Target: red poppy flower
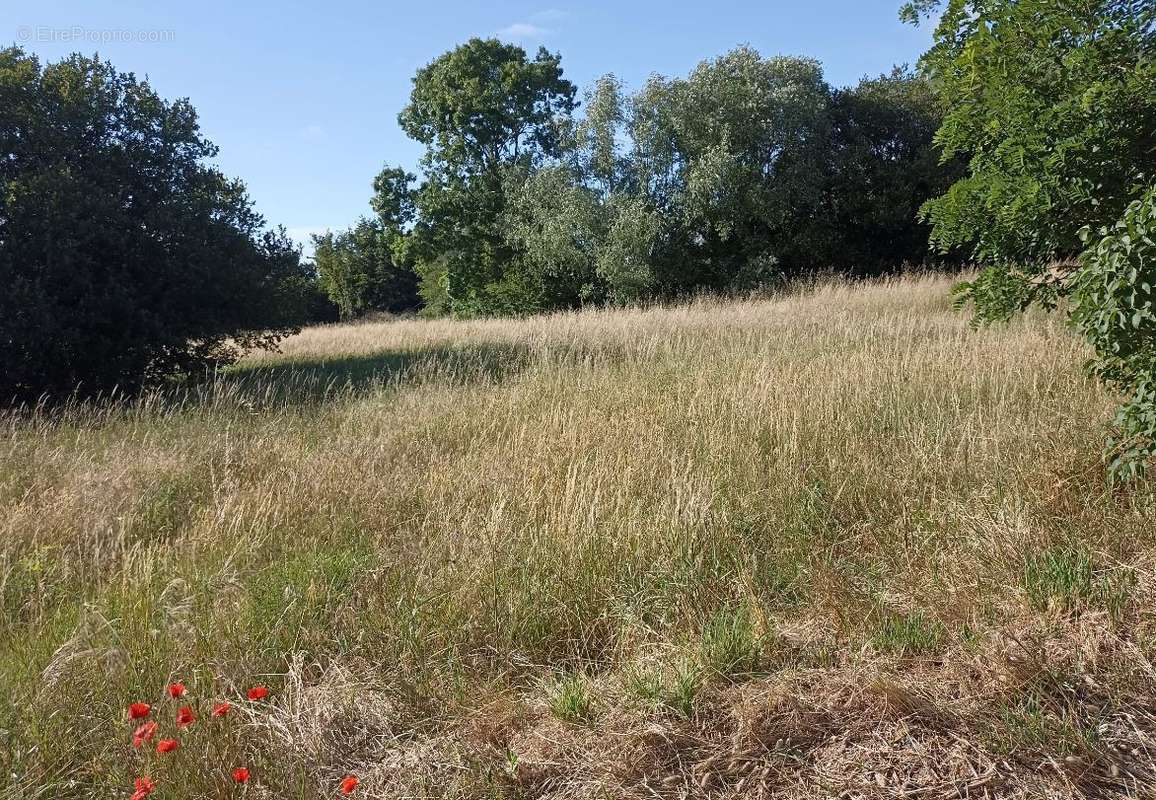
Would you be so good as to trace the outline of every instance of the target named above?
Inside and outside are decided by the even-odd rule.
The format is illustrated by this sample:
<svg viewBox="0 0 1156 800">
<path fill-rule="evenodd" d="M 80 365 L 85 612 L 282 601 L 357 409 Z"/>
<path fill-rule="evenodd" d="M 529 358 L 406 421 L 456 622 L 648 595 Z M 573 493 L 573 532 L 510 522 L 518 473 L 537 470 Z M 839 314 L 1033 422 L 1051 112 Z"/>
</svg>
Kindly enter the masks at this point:
<svg viewBox="0 0 1156 800">
<path fill-rule="evenodd" d="M 132 720 L 141 719 L 147 717 L 151 710 L 151 706 L 146 703 L 132 703 L 129 707 L 129 719 Z"/>
<path fill-rule="evenodd" d="M 251 688 L 248 692 L 248 699 L 254 701 L 262 700 L 268 696 L 269 690 L 264 686 L 258 686 Z"/>
<path fill-rule="evenodd" d="M 179 741 L 175 739 L 163 739 L 158 742 L 156 749 L 157 753 L 163 754 L 170 753 L 178 749 L 179 745 Z"/>
<path fill-rule="evenodd" d="M 223 717 L 228 714 L 231 708 L 231 704 L 227 702 L 223 702 L 214 706 L 211 715 L 214 717 Z"/>
<path fill-rule="evenodd" d="M 349 775 L 341 781 L 340 788 L 340 793 L 347 796 L 352 794 L 359 784 L 359 779 L 355 776 Z"/>
<path fill-rule="evenodd" d="M 190 706 L 183 706 L 177 711 L 176 720 L 179 727 L 186 727 L 194 723 L 196 718 Z"/>
<path fill-rule="evenodd" d="M 175 699 L 183 697 L 187 693 L 187 689 L 183 683 L 178 682 L 168 685 L 168 692 L 170 696 Z"/>
<path fill-rule="evenodd" d="M 232 774 L 233 780 L 237 783 L 244 783 L 248 782 L 250 775 L 248 768 L 240 767 L 234 770 Z"/>
<path fill-rule="evenodd" d="M 155 788 L 155 783 L 147 777 L 137 777 L 134 782 L 134 792 L 132 796 L 132 800 L 144 800 Z"/>
<path fill-rule="evenodd" d="M 158 728 L 158 723 L 154 721 L 150 721 L 142 724 L 133 732 L 132 743 L 134 748 L 139 748 L 144 743 L 152 740 L 156 733 Z"/>
</svg>

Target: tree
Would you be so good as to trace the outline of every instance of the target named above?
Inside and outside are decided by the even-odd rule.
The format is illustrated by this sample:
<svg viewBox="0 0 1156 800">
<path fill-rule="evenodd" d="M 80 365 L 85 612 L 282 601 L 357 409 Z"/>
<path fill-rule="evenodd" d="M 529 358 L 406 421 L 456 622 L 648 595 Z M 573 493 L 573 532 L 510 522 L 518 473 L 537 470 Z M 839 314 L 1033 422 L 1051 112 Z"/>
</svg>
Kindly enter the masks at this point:
<svg viewBox="0 0 1156 800">
<path fill-rule="evenodd" d="M 1133 474 L 1156 447 L 1156 406 L 1151 389 L 1156 373 L 1151 344 L 1151 190 L 1156 181 L 1156 7 L 1148 0 L 948 0 L 936 29 L 934 45 L 921 62 L 944 102 L 945 119 L 936 137 L 946 155 L 967 157 L 969 172 L 943 195 L 926 203 L 923 214 L 933 225 L 932 240 L 940 249 L 967 248 L 986 268 L 977 280 L 960 286 L 961 300 L 973 302 L 980 321 L 999 320 L 1036 302 L 1052 308 L 1067 295 L 1074 320 L 1095 346 L 1094 371 L 1131 399 L 1120 414 L 1122 437 L 1113 442 L 1113 472 Z M 904 15 L 912 20 L 940 6 L 935 0 L 923 0 L 905 8 Z"/>
<path fill-rule="evenodd" d="M 118 73 L 111 64 L 76 55 L 46 66 L 16 47 L 0 51 L 0 296 L 0 398 L 26 400 L 41 396 L 134 389 L 175 374 L 189 374 L 229 363 L 250 347 L 271 347 L 301 319 L 303 299 L 298 290 L 309 273 L 284 232 L 263 232 L 264 222 L 253 210 L 242 184 L 205 164 L 218 151 L 199 132 L 195 110 L 187 101 L 166 102 L 131 74 Z"/>
<path fill-rule="evenodd" d="M 785 276 L 826 269 L 869 275 L 928 260 L 928 226 L 915 219 L 919 206 L 961 174 L 957 160 L 942 166 L 932 139 L 941 117 L 928 81 L 901 70 L 845 90 L 831 90 L 813 61 L 793 58 L 764 59 L 747 47 L 699 65 L 686 79 L 651 78 L 640 92 L 630 97 L 612 75 L 599 79 L 585 97 L 585 116 L 563 129 L 561 155 L 519 184 L 511 199 L 504 227 L 508 246 L 521 260 L 523 281 L 543 307 L 568 307 L 588 302 L 634 302 L 646 297 L 672 297 L 691 292 L 749 290 L 777 282 Z"/>
<path fill-rule="evenodd" d="M 751 290 L 820 268 L 870 275 L 928 258 L 927 225 L 915 220 L 915 209 L 958 176 L 958 161 L 940 165 L 932 138 L 941 116 L 927 80 L 900 71 L 843 91 L 830 88 L 815 60 L 789 57 L 764 58 L 747 46 L 699 64 L 687 78 L 652 77 L 640 91 L 630 95 L 612 74 L 599 78 L 585 95 L 585 113 L 575 119 L 574 88 L 562 78 L 559 57 L 541 49 L 533 61 L 517 46 L 476 39 L 440 57 L 416 74 L 411 101 L 398 119 L 410 135 L 427 146 L 421 184 L 413 191 L 403 171 L 384 172 L 377 185 L 386 192 L 373 206 L 402 220 L 404 259 L 421 275 L 420 292 L 428 312 L 467 314 L 523 313 L 595 303 L 627 303 L 705 291 Z"/>
<path fill-rule="evenodd" d="M 416 226 L 413 252 L 423 277 L 423 292 L 428 298 L 443 292 L 449 311 L 468 314 L 534 310 L 533 298 L 527 296 L 521 273 L 510 269 L 517 255 L 509 249 L 500 225 L 509 192 L 535 168 L 559 152 L 559 118 L 574 110 L 574 87 L 562 77 L 560 57 L 541 48 L 532 60 L 522 48 L 492 39 L 474 39 L 440 56 L 417 73 L 409 103 L 398 118 L 405 133 L 428 147 L 421 163 L 426 177 L 413 199 L 420 216 Z"/>
<path fill-rule="evenodd" d="M 598 280 L 596 262 L 606 236 L 604 214 L 598 194 L 582 184 L 576 175 L 564 165 L 555 165 L 541 170 L 522 181 L 510 198 L 505 216 L 505 238 L 519 254 L 517 267 L 523 274 L 523 281 L 536 305 L 545 308 L 573 308 L 589 300 L 600 301 L 606 293 Z"/>
<path fill-rule="evenodd" d="M 685 80 L 653 77 L 633 100 L 630 129 L 634 150 L 631 158 L 636 184 L 662 218 L 670 220 L 655 258 L 656 279 L 663 293 L 676 294 L 690 290 L 748 288 L 752 265 L 779 263 L 789 266 L 799 254 L 793 234 L 819 201 L 822 148 L 826 133 L 829 92 L 817 61 L 782 56 L 764 59 L 750 47 L 740 47 L 714 60 L 701 62 Z"/>
<path fill-rule="evenodd" d="M 1153 92 L 1153 5 L 1133 0 L 999 0 L 980 3 L 950 0 L 937 28 L 935 44 L 920 62 L 934 82 L 947 112 L 937 138 L 947 156 L 968 157 L 968 174 L 941 196 L 927 202 L 923 212 L 933 225 L 933 242 L 941 249 L 968 248 L 979 262 L 999 267 L 1003 278 L 1017 282 L 1024 300 L 1054 289 L 1039 279 L 1052 261 L 1072 259 L 1084 249 L 1077 232 L 1084 226 L 1112 224 L 1151 180 L 1156 154 L 1156 96 Z M 908 7 L 907 17 L 931 6 Z"/>
<path fill-rule="evenodd" d="M 396 262 L 400 233 L 389 228 L 379 220 L 362 219 L 350 229 L 336 233 L 328 232 L 322 235 L 314 235 L 314 260 L 320 286 L 338 308 L 344 320 L 372 311 L 398 313 L 415 310 L 418 306 L 417 275 L 407 266 Z"/>
<path fill-rule="evenodd" d="M 632 303 L 648 296 L 655 285 L 651 261 L 660 230 L 659 219 L 643 198 L 623 192 L 600 193 L 584 184 L 580 177 L 562 165 L 541 170 L 526 180 L 511 201 L 506 227 L 507 240 L 518 250 L 526 282 L 543 308 L 572 308 L 588 303 Z"/>
<path fill-rule="evenodd" d="M 919 209 L 926 200 L 940 195 L 965 173 L 963 159 L 956 157 L 940 164 L 940 152 L 933 139 L 943 117 L 929 81 L 898 67 L 888 75 L 862 81 L 855 87 L 833 91 L 829 111 L 829 138 L 822 161 L 823 199 L 811 222 L 803 225 L 798 234 L 812 269 L 835 269 L 849 274 L 874 275 L 901 268 L 905 264 L 922 264 L 932 259 L 928 249 L 930 226 L 918 219 Z"/>
<path fill-rule="evenodd" d="M 567 143 L 573 151 L 575 168 L 604 198 L 626 187 L 625 183 L 629 180 L 629 161 L 620 152 L 619 142 L 629 121 L 628 100 L 622 82 L 611 73 L 598 78 L 584 97 L 585 115 L 576 128 L 573 141 Z"/>
</svg>

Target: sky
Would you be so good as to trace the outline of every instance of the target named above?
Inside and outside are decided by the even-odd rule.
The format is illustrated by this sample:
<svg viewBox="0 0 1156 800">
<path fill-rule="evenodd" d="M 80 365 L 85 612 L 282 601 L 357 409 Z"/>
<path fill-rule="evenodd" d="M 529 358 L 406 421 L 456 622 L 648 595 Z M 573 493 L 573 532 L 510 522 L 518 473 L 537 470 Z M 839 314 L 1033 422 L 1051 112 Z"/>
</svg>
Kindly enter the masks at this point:
<svg viewBox="0 0 1156 800">
<path fill-rule="evenodd" d="M 165 3 L 154 0 L 4 0 L 0 12 L 0 43 L 18 45 L 50 62 L 77 50 L 109 60 L 119 69 L 146 78 L 163 98 L 189 98 L 199 113 L 203 133 L 221 149 L 216 162 L 227 174 L 244 179 L 257 209 L 271 225 L 284 225 L 295 239 L 307 244 L 310 233 L 346 227 L 369 212 L 372 179 L 384 164 L 400 165 L 416 172 L 422 149 L 399 130 L 396 116 L 406 103 L 415 70 L 473 36 L 502 38 L 535 52 L 540 45 L 561 54 L 565 76 L 582 89 L 608 71 L 637 88 L 652 74 L 684 76 L 699 62 L 746 43 L 765 55 L 806 55 L 822 61 L 827 82 L 841 87 L 887 71 L 895 64 L 914 63 L 930 43 L 931 31 L 898 22 L 899 0 L 675 0 L 611 1 L 541 0 L 537 2 L 327 0 L 323 3 L 203 0 L 196 3 Z"/>
</svg>

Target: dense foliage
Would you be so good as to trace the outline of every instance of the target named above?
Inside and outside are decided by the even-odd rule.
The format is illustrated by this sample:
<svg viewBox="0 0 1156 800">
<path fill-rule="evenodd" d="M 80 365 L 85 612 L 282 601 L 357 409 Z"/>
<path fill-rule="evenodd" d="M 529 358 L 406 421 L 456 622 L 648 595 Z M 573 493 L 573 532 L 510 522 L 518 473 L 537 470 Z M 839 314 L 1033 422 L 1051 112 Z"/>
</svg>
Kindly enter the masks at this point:
<svg viewBox="0 0 1156 800">
<path fill-rule="evenodd" d="M 1111 468 L 1118 477 L 1133 477 L 1144 472 L 1147 460 L 1156 452 L 1156 306 L 1153 288 L 1156 284 L 1156 189 L 1129 205 L 1119 222 L 1096 231 L 1083 229 L 1084 239 L 1092 243 L 1082 257 L 1081 268 L 1072 278 L 1073 320 L 1093 345 L 1098 358 L 1091 364 L 1095 373 L 1103 382 L 1127 396 L 1117 415 L 1117 432 L 1110 443 Z"/>
<path fill-rule="evenodd" d="M 533 311 L 516 271 L 506 269 L 515 257 L 503 235 L 500 223 L 507 204 L 508 188 L 560 149 L 557 121 L 574 109 L 574 87 L 562 77 L 560 57 L 541 48 L 532 60 L 522 48 L 494 40 L 474 39 L 434 60 L 416 74 L 410 101 L 398 118 L 403 130 L 428 148 L 421 162 L 426 176 L 413 197 L 419 215 L 414 246 L 427 299 L 464 313 Z"/>
<path fill-rule="evenodd" d="M 417 293 L 417 276 L 405 264 L 400 264 L 392 246 L 398 241 L 376 220 L 363 219 L 348 230 L 314 236 L 314 261 L 318 274 L 320 286 L 337 306 L 342 318 L 351 318 L 369 311 L 402 312 L 416 309 L 420 303 Z"/>
<path fill-rule="evenodd" d="M 978 280 L 961 286 L 962 298 L 973 301 L 980 320 L 999 320 L 1035 302 L 1050 307 L 1069 294 L 1074 321 L 1095 347 L 1094 371 L 1130 398 L 1120 417 L 1122 435 L 1113 442 L 1113 469 L 1131 475 L 1154 450 L 1156 361 L 1153 357 L 1151 314 L 1152 248 L 1152 190 L 1156 182 L 1156 4 L 1131 0 L 949 0 L 938 23 L 935 45 L 922 62 L 945 106 L 945 118 L 937 138 L 946 153 L 969 157 L 968 174 L 923 209 L 933 226 L 933 242 L 942 249 L 968 248 L 986 268 Z M 905 9 L 909 18 L 940 6 L 931 0 Z"/>
<path fill-rule="evenodd" d="M 814 60 L 788 57 L 764 58 L 747 46 L 698 65 L 687 78 L 653 77 L 635 94 L 610 74 L 593 83 L 577 115 L 574 88 L 562 77 L 559 56 L 541 50 L 533 60 L 515 45 L 476 39 L 440 57 L 416 74 L 411 102 L 399 117 L 403 128 L 427 148 L 417 186 L 400 170 L 387 170 L 375 185 L 374 207 L 391 237 L 392 265 L 411 266 L 421 277 L 421 297 L 427 311 L 468 315 L 510 313 L 668 298 L 703 291 L 743 291 L 771 285 L 791 276 L 823 269 L 868 276 L 928 261 L 928 227 L 915 218 L 920 205 L 962 175 L 958 158 L 942 162 L 932 140 L 942 118 L 927 80 L 902 70 L 846 89 L 832 89 Z M 409 305 L 410 296 L 380 255 L 384 251 L 361 225 L 319 245 L 318 266 L 323 275 L 337 272 L 330 264 L 341 263 L 351 278 L 326 284 L 345 314 Z M 348 243 L 348 257 L 334 258 L 332 246 L 337 241 Z M 379 289 L 371 288 L 373 275 L 385 275 Z M 362 240 L 368 252 L 353 255 Z"/>
<path fill-rule="evenodd" d="M 46 66 L 16 47 L 0 51 L 0 225 L 0 399 L 28 400 L 43 396 L 131 389 L 170 375 L 197 371 L 231 361 L 247 348 L 271 346 L 301 318 L 309 278 L 296 249 L 282 232 L 267 232 L 240 184 L 205 164 L 217 151 L 199 132 L 195 110 L 187 101 L 165 102 L 146 83 L 97 60 L 76 56 Z"/>
<path fill-rule="evenodd" d="M 375 179 L 371 205 L 377 214 L 375 219 L 363 219 L 348 230 L 313 236 L 314 262 L 318 275 L 318 284 L 336 306 L 342 318 L 351 318 L 370 311 L 398 313 L 416 310 L 421 302 L 418 292 L 418 280 L 407 254 L 411 243 L 404 231 L 414 218 L 411 184 L 415 177 L 400 168 L 386 168 Z"/>
<path fill-rule="evenodd" d="M 898 68 L 889 75 L 862 81 L 855 88 L 835 91 L 829 109 L 831 135 L 825 149 L 823 200 L 808 238 L 813 247 L 811 266 L 867 275 L 890 271 L 905 262 L 922 263 L 928 260 L 929 227 L 916 220 L 920 207 L 927 199 L 938 195 L 964 174 L 964 160 L 955 156 L 944 158 L 932 141 L 942 118 L 930 83 Z"/>
</svg>

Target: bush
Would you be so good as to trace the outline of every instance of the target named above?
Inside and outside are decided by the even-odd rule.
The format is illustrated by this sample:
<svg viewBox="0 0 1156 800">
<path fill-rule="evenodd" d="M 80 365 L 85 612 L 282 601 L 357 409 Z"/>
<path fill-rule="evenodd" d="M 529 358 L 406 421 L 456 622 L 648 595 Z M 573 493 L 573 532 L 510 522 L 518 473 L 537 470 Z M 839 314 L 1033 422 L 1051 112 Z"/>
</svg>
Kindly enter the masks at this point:
<svg viewBox="0 0 1156 800">
<path fill-rule="evenodd" d="M 218 150 L 199 133 L 196 112 L 187 101 L 166 102 L 131 74 L 118 73 L 110 64 L 77 55 L 45 66 L 16 47 L 0 51 L 0 190 L 0 401 L 134 389 L 172 375 L 194 373 L 234 361 L 248 347 L 272 348 L 304 314 L 299 252 L 282 231 L 263 233 L 264 221 L 254 211 L 242 185 L 205 164 Z"/>
<path fill-rule="evenodd" d="M 1148 460 L 1156 453 L 1156 295 L 1152 289 L 1156 282 L 1156 188 L 1142 199 L 1131 203 L 1115 226 L 1101 228 L 1094 237 L 1090 229 L 1083 230 L 1084 239 L 1095 243 L 1081 256 L 1082 267 L 1073 284 L 1073 321 L 1094 347 L 1097 356 L 1092 369 L 1101 380 L 1127 397 L 1116 416 L 1117 431 L 1110 443 L 1110 469 L 1117 478 L 1133 478 L 1142 473 Z"/>
</svg>

